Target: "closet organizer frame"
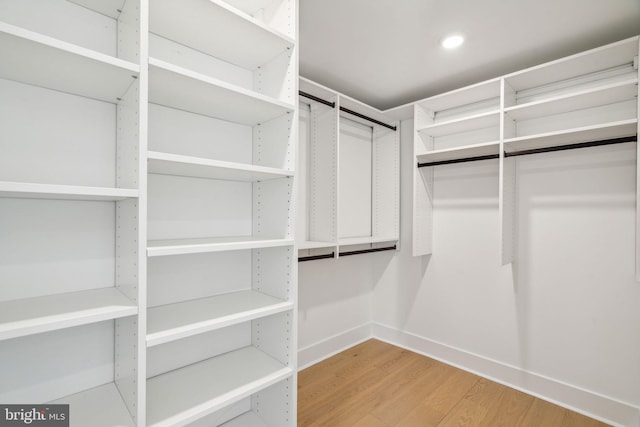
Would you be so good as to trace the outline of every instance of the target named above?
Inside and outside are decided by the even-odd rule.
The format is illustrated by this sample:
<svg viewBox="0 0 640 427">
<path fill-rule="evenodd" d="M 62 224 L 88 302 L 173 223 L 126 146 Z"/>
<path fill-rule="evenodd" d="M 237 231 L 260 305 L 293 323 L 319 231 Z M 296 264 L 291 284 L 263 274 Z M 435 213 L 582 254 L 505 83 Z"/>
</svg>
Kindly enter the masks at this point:
<svg viewBox="0 0 640 427">
<path fill-rule="evenodd" d="M 514 261 L 514 233 L 516 165 L 514 157 L 541 153 L 637 142 L 638 128 L 638 72 L 639 36 L 618 42 L 419 101 L 414 104 L 414 256 L 432 254 L 433 168 L 437 166 L 493 159 L 499 159 L 499 204 L 501 228 L 501 262 L 503 266 Z M 640 281 L 640 201 L 636 208 L 636 279 Z"/>
<path fill-rule="evenodd" d="M 309 80 L 301 78 L 300 103 L 309 109 L 310 142 L 307 148 L 306 159 L 307 181 L 305 194 L 306 200 L 300 204 L 308 210 L 307 217 L 298 223 L 304 223 L 305 239 L 298 241 L 299 262 L 336 258 L 346 256 L 393 250 L 398 250 L 397 204 L 399 200 L 397 190 L 394 193 L 395 201 L 391 201 L 391 207 L 395 206 L 395 222 L 393 235 L 376 236 L 374 231 L 370 237 L 338 239 L 338 204 L 339 130 L 340 120 L 349 119 L 363 124 L 374 129 L 374 141 L 378 132 L 388 139 L 385 144 L 398 148 L 399 140 L 397 123 L 389 123 L 385 116 L 374 109 Z M 398 174 L 398 151 L 395 155 L 382 159 L 374 154 L 373 162 L 395 162 L 395 165 L 386 165 L 393 173 Z M 399 175 L 392 176 L 393 187 L 397 187 Z"/>
<path fill-rule="evenodd" d="M 297 123 L 297 1 L 189 0 L 152 0 L 149 12 L 149 84 L 150 132 L 147 158 L 149 177 L 148 303 L 146 340 L 147 360 L 147 426 L 195 425 L 295 425 L 296 274 L 294 235 Z"/>
<path fill-rule="evenodd" d="M 144 393 L 139 392 L 144 383 L 145 368 L 144 335 L 145 233 L 140 218 L 145 215 L 145 170 L 139 159 L 144 157 L 146 134 L 146 106 L 143 101 L 148 78 L 140 59 L 146 57 L 146 0 L 93 2 L 89 0 L 45 1 L 30 0 L 21 2 L 2 1 L 0 23 L 0 80 L 3 90 L 0 148 L 2 162 L 0 182 L 0 209 L 10 226 L 4 237 L 1 251 L 9 250 L 12 255 L 0 264 L 0 279 L 5 285 L 0 295 L 0 351 L 2 362 L 0 400 L 4 403 L 70 403 L 71 425 L 94 425 L 97 418 L 106 425 L 133 426 L 144 422 Z"/>
</svg>

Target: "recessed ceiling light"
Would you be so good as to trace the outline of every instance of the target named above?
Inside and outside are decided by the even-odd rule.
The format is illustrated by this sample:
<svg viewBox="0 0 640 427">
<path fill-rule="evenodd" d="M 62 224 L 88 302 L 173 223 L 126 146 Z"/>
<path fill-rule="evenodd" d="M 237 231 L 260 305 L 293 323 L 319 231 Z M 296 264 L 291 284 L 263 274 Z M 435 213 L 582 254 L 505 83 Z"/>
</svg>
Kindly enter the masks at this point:
<svg viewBox="0 0 640 427">
<path fill-rule="evenodd" d="M 463 44 L 464 40 L 463 36 L 459 34 L 455 34 L 443 38 L 441 41 L 441 46 L 446 49 L 453 49 L 458 47 Z"/>
</svg>

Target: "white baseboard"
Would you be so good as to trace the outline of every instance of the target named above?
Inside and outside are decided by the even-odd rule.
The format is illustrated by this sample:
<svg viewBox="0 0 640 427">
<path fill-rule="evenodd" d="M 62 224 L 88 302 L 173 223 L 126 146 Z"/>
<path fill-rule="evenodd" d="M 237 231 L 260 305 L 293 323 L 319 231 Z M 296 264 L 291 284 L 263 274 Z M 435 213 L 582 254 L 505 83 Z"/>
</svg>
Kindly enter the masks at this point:
<svg viewBox="0 0 640 427">
<path fill-rule="evenodd" d="M 368 323 L 330 337 L 306 347 L 298 349 L 298 369 L 301 370 L 367 340 L 372 338 L 372 323 Z"/>
<path fill-rule="evenodd" d="M 612 425 L 622 427 L 640 427 L 640 408 L 630 404 L 623 402 L 549 378 L 486 358 L 381 324 L 374 323 L 372 327 L 372 334 L 375 338 L 443 362 L 516 389 L 550 402 Z"/>
</svg>

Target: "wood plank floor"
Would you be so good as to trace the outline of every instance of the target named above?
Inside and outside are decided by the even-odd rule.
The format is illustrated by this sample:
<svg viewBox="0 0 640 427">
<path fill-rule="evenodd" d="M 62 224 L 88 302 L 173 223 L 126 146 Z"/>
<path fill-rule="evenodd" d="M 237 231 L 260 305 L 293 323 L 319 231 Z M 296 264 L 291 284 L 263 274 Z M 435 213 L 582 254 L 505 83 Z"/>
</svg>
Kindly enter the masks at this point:
<svg viewBox="0 0 640 427">
<path fill-rule="evenodd" d="M 348 350 L 301 371 L 298 377 L 298 426 L 303 427 L 329 426 L 334 427 L 389 427 L 393 426 L 412 427 L 476 426 L 507 427 L 588 427 L 607 426 L 602 423 L 499 384 L 412 352 L 375 340 L 369 340 Z"/>
</svg>

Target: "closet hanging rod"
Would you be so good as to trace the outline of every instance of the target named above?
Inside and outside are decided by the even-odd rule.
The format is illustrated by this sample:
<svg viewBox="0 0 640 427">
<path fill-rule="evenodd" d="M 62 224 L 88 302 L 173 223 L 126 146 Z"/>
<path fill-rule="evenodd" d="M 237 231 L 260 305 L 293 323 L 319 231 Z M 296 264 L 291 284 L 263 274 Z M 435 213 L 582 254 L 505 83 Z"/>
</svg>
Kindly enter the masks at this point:
<svg viewBox="0 0 640 427">
<path fill-rule="evenodd" d="M 397 127 L 380 121 L 357 112 L 352 110 L 345 107 L 340 106 L 339 110 L 376 124 L 392 130 L 397 132 Z M 335 102 L 331 102 L 323 99 L 311 94 L 307 93 L 303 91 L 299 91 L 299 95 L 306 98 L 311 99 L 315 101 L 331 107 L 331 108 L 335 108 Z"/>
<path fill-rule="evenodd" d="M 441 165 L 467 162 L 483 160 L 492 159 L 498 159 L 500 154 L 492 154 L 490 155 L 476 156 L 457 159 L 446 160 L 429 162 L 418 163 L 418 168 L 425 167 Z"/>
<path fill-rule="evenodd" d="M 302 262 L 315 260 L 333 258 L 335 257 L 335 252 L 330 252 L 332 253 L 326 254 L 300 257 L 298 258 L 298 262 Z"/>
<path fill-rule="evenodd" d="M 299 91 L 299 95 L 301 96 L 315 101 L 331 107 L 331 108 L 335 108 L 335 102 L 331 102 L 323 99 L 311 94 L 301 91 Z"/>
<path fill-rule="evenodd" d="M 375 248 L 360 250 L 341 252 L 338 254 L 341 256 L 346 256 L 362 254 L 376 252 L 395 250 L 397 249 L 397 245 L 392 245 L 394 246 L 387 247 Z"/>
<path fill-rule="evenodd" d="M 583 148 L 624 143 L 637 141 L 637 136 L 631 136 L 627 137 L 593 141 L 563 145 L 538 148 L 504 153 L 505 158 L 539 153 L 560 151 Z M 425 167 L 459 163 L 499 158 L 499 154 L 492 154 L 494 155 L 489 155 L 463 158 L 439 161 L 418 163 L 417 168 Z"/>
<path fill-rule="evenodd" d="M 601 140 L 570 144 L 558 146 L 545 147 L 511 152 L 505 152 L 505 157 L 512 157 L 525 155 L 559 151 L 574 149 L 593 147 L 597 146 L 610 145 L 637 141 L 637 135 L 635 136 L 631 136 L 611 139 Z"/>
</svg>

